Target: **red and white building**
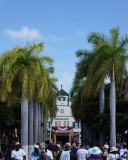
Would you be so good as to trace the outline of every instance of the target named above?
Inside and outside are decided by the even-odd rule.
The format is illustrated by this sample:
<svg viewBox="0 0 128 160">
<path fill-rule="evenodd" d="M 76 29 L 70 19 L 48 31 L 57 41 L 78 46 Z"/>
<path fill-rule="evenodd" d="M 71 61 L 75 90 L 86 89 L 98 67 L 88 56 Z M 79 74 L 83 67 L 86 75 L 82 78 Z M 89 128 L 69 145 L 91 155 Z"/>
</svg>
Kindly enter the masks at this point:
<svg viewBox="0 0 128 160">
<path fill-rule="evenodd" d="M 59 94 L 57 100 L 57 104 L 58 110 L 57 114 L 55 118 L 51 123 L 49 120 L 48 125 L 48 132 L 49 138 L 52 143 L 57 143 L 61 142 L 63 146 L 66 142 L 72 142 L 70 143 L 76 142 L 76 141 L 80 143 L 81 141 L 81 126 L 80 122 L 75 121 L 74 117 L 72 115 L 71 108 L 69 104 L 69 94 L 62 89 L 62 84 L 61 87 L 61 91 L 60 89 Z"/>
</svg>

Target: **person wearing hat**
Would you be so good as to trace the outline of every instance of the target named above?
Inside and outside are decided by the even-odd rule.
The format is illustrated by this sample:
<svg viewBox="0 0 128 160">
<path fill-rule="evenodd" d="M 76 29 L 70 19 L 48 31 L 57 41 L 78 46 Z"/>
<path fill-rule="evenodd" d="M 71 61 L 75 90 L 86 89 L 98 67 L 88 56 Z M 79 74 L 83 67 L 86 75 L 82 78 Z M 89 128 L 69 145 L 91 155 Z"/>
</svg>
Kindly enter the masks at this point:
<svg viewBox="0 0 128 160">
<path fill-rule="evenodd" d="M 120 158 L 118 153 L 116 152 L 118 152 L 118 148 L 114 147 L 111 147 L 110 152 L 107 157 L 107 160 L 115 160 Z"/>
<path fill-rule="evenodd" d="M 106 143 L 104 146 L 104 151 L 108 152 L 109 147 Z"/>
<path fill-rule="evenodd" d="M 76 154 L 72 151 L 71 150 L 71 143 L 67 142 L 64 146 L 64 150 L 60 151 L 57 157 L 56 156 L 56 160 L 60 160 L 64 159 L 69 160 L 77 160 L 77 158 Z"/>
<path fill-rule="evenodd" d="M 39 150 L 39 145 L 35 144 L 34 149 L 34 151 L 32 151 L 31 156 L 31 160 L 36 160 L 40 158 L 41 158 L 41 152 Z"/>
<path fill-rule="evenodd" d="M 106 160 L 107 157 L 109 152 L 109 147 L 106 143 L 103 147 L 103 150 L 102 155 L 104 160 Z"/>
<path fill-rule="evenodd" d="M 40 146 L 39 147 L 38 149 L 41 154 L 42 150 L 42 145 L 41 144 L 37 142 L 36 145 Z"/>
<path fill-rule="evenodd" d="M 12 150 L 11 155 L 11 159 L 14 160 L 26 160 L 26 155 L 24 150 L 20 148 L 20 143 L 19 142 L 15 142 L 14 146 L 14 150 Z"/>
<path fill-rule="evenodd" d="M 102 155 L 101 157 L 102 150 L 101 152 L 100 148 L 97 147 L 93 147 L 91 151 L 90 149 L 90 152 L 91 156 L 87 159 L 90 160 L 103 160 Z"/>
</svg>

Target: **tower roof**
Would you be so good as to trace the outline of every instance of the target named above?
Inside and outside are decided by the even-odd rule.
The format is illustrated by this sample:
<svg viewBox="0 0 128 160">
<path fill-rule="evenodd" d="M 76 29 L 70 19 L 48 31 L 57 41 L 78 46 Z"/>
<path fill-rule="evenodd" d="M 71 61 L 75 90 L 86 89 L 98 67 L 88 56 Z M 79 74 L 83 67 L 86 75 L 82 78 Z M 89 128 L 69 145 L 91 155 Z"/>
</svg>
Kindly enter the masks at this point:
<svg viewBox="0 0 128 160">
<path fill-rule="evenodd" d="M 59 91 L 59 95 L 68 96 L 70 95 L 62 89 Z"/>
<path fill-rule="evenodd" d="M 68 96 L 70 95 L 65 91 L 62 89 L 62 84 L 61 86 L 61 90 L 59 91 L 59 95 Z"/>
</svg>

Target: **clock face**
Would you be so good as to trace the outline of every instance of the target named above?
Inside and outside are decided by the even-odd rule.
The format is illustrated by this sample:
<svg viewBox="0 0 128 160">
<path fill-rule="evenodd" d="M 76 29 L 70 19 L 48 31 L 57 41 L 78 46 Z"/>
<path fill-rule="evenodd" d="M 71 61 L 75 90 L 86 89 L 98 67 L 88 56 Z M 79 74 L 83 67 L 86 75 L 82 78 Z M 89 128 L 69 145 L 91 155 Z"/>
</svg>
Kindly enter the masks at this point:
<svg viewBox="0 0 128 160">
<path fill-rule="evenodd" d="M 64 109 L 61 109 L 60 112 L 63 113 L 64 113 Z"/>
</svg>

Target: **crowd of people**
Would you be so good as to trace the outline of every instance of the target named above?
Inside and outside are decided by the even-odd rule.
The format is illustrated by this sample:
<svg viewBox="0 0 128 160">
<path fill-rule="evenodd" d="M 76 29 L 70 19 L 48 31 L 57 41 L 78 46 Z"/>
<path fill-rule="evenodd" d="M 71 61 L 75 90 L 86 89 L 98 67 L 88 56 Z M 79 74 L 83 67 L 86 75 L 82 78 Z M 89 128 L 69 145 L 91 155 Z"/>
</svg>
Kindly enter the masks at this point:
<svg viewBox="0 0 128 160">
<path fill-rule="evenodd" d="M 95 145 L 93 146 L 82 144 L 78 147 L 74 142 L 71 146 L 71 143 L 67 142 L 64 146 L 62 146 L 59 144 L 49 144 L 47 148 L 44 148 L 38 143 L 34 145 L 34 148 L 31 154 L 30 160 L 128 160 L 128 156 L 127 145 L 125 142 L 121 144 L 117 143 L 116 147 L 111 147 L 110 149 L 108 144 L 104 144 L 103 146 L 97 146 Z M 15 142 L 13 150 L 10 153 L 10 155 L 7 160 L 26 160 L 26 155 L 24 150 L 20 148 L 20 144 L 19 142 Z M 0 150 L 0 160 L 6 160 L 6 156 Z"/>
</svg>

